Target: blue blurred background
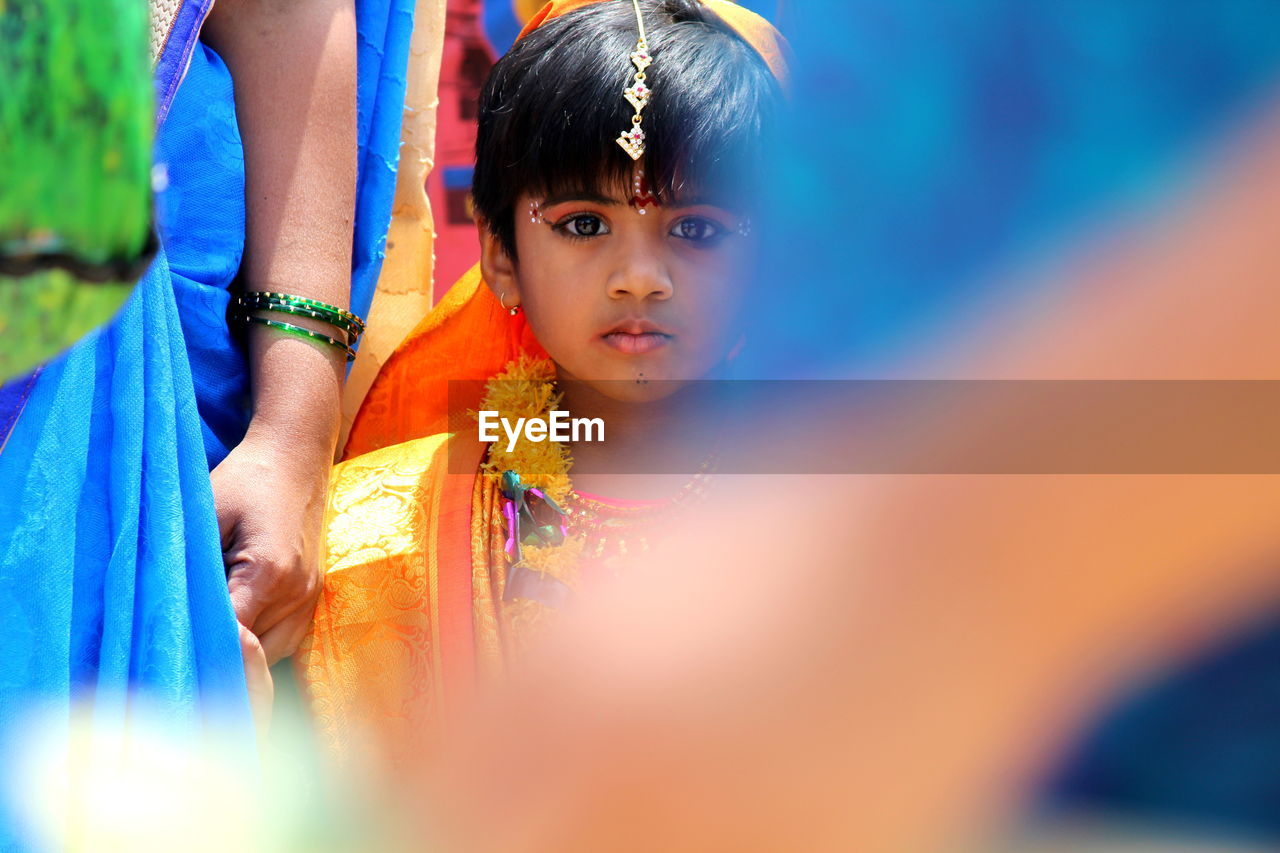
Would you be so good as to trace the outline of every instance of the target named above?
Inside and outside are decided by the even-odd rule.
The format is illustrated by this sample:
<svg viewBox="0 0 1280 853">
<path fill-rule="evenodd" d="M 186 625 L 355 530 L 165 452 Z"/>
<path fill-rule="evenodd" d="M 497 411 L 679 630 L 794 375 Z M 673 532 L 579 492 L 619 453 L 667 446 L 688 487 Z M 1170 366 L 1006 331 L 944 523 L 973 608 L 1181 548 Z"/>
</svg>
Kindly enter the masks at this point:
<svg viewBox="0 0 1280 853">
<path fill-rule="evenodd" d="M 942 3 L 931 0 L 801 0 L 785 5 L 781 18 L 797 59 L 793 87 L 796 115 L 779 143 L 772 204 L 788 215 L 776 224 L 785 251 L 772 259 L 765 297 L 753 308 L 768 345 L 747 347 L 745 373 L 769 376 L 866 374 L 946 332 L 967 307 L 1001 299 L 996 273 L 1054 253 L 1124 209 L 1153 208 L 1192 177 L 1207 147 L 1280 96 L 1280 4 L 1271 0 L 970 0 Z M 1046 809 L 1082 807 L 1227 835 L 1280 838 L 1280 621 L 1279 616 L 1124 698 L 1078 745 L 1045 794 Z"/>
<path fill-rule="evenodd" d="M 768 320 L 769 347 L 748 347 L 753 375 L 839 374 L 883 361 L 933 335 L 961 307 L 987 297 L 992 272 L 1043 253 L 1123 206 L 1154 203 L 1173 187 L 1202 147 L 1274 94 L 1280 78 L 1280 5 L 1270 0 L 972 0 L 944 3 L 924 0 L 793 0 L 779 16 L 797 57 L 794 84 L 796 114 L 779 145 L 773 203 L 788 215 L 779 223 L 780 245 L 793 248 L 775 261 L 769 283 L 774 298 L 759 306 Z"/>
</svg>

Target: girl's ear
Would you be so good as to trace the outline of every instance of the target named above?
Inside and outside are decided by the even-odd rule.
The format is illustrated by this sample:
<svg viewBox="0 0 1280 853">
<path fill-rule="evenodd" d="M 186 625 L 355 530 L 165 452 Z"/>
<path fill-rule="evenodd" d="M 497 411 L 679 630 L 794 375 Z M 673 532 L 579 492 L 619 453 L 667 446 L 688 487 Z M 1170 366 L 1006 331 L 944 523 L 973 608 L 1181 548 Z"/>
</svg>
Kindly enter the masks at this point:
<svg viewBox="0 0 1280 853">
<path fill-rule="evenodd" d="M 500 241 L 492 232 L 483 221 L 478 221 L 477 225 L 481 247 L 480 266 L 483 279 L 496 296 L 502 299 L 504 306 L 509 309 L 521 303 L 521 297 L 514 263 Z"/>
</svg>

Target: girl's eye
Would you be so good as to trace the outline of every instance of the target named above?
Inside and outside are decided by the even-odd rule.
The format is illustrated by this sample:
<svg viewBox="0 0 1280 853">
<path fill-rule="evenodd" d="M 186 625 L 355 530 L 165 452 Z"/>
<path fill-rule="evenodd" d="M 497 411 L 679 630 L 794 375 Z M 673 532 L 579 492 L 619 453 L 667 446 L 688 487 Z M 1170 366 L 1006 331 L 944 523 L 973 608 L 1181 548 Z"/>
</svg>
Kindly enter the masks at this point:
<svg viewBox="0 0 1280 853">
<path fill-rule="evenodd" d="M 711 219 L 699 216 L 688 216 L 677 221 L 670 230 L 671 235 L 698 245 L 712 245 L 728 234 L 728 230 L 718 223 Z"/>
<path fill-rule="evenodd" d="M 607 226 L 602 218 L 593 214 L 573 214 L 555 225 L 556 229 L 570 236 L 583 238 L 599 236 L 610 233 Z"/>
</svg>

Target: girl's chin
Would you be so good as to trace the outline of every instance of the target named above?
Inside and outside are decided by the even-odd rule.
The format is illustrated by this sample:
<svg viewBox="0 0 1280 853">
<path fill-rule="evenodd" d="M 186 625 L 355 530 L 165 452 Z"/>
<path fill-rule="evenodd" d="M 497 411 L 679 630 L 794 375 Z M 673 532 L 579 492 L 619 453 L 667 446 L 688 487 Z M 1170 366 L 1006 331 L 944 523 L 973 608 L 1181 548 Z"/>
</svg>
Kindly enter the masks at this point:
<svg viewBox="0 0 1280 853">
<path fill-rule="evenodd" d="M 594 380 L 587 383 L 598 393 L 607 398 L 621 402 L 637 403 L 644 402 L 655 402 L 669 397 L 688 385 L 690 380 L 658 379 L 649 379 L 641 375 L 631 379 Z"/>
<path fill-rule="evenodd" d="M 582 359 L 581 371 L 570 371 L 556 361 L 557 374 L 562 384 L 580 383 L 606 398 L 620 401 L 635 402 L 660 400 L 677 392 L 694 382 L 722 378 L 724 361 L 690 364 L 670 347 L 661 347 L 645 355 L 625 355 L 613 350 L 597 351 L 588 359 Z"/>
<path fill-rule="evenodd" d="M 610 371 L 606 377 L 596 374 L 588 377 L 568 376 L 562 371 L 560 375 L 561 386 L 577 384 L 606 399 L 629 403 L 658 401 L 673 395 L 696 380 L 671 378 L 666 370 L 650 373 L 638 366 L 632 371 Z"/>
</svg>

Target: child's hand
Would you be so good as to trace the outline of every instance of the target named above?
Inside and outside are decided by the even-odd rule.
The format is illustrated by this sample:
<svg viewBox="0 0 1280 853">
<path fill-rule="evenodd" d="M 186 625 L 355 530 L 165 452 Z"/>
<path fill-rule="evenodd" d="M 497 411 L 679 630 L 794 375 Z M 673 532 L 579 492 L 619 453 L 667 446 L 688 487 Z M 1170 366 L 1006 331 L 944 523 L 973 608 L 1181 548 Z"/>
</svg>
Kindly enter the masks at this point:
<svg viewBox="0 0 1280 853">
<path fill-rule="evenodd" d="M 260 740 L 265 737 L 271 721 L 274 695 L 273 679 L 261 644 L 257 637 L 245 626 L 239 625 L 239 636 L 249 698 Z"/>
</svg>

